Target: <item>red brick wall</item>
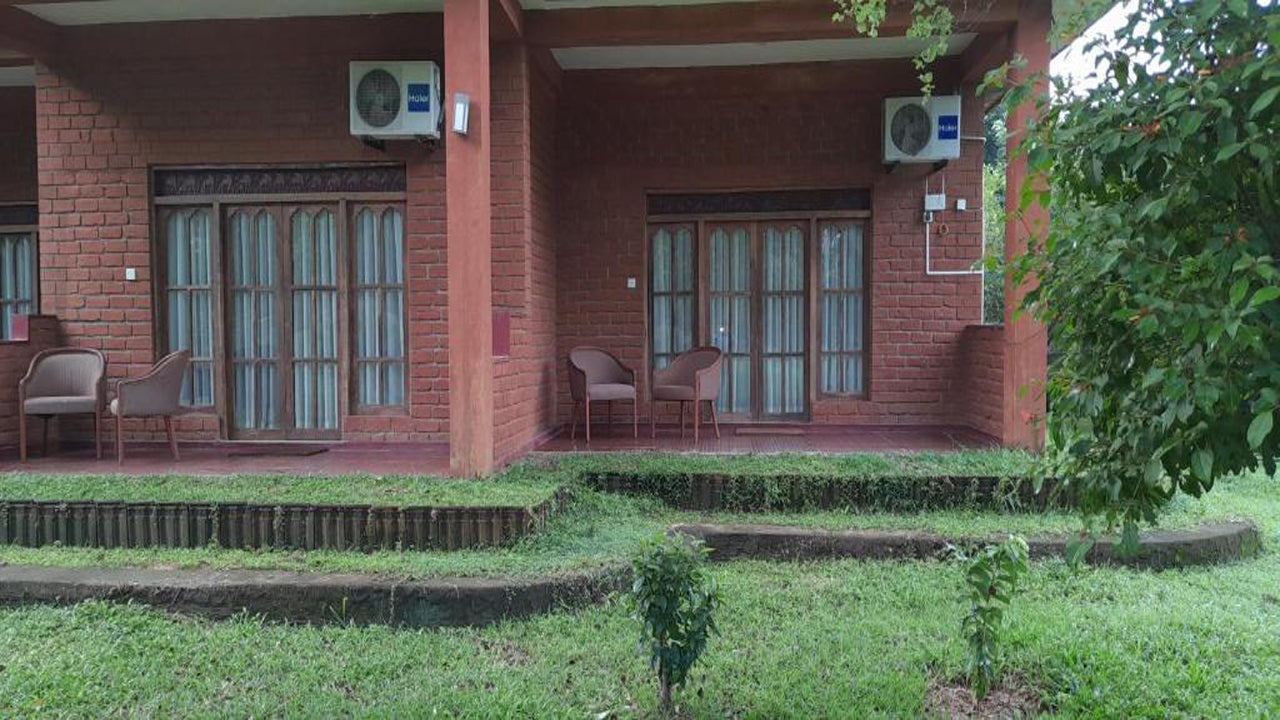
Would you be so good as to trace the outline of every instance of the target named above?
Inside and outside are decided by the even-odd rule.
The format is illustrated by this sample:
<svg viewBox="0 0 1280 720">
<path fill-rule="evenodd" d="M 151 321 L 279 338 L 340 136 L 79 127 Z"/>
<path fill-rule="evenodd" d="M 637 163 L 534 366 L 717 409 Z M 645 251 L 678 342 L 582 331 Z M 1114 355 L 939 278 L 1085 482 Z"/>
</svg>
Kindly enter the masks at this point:
<svg viewBox="0 0 1280 720">
<path fill-rule="evenodd" d="M 41 350 L 61 345 L 58 320 L 50 316 L 29 316 L 29 329 L 27 339 L 17 340 L 0 340 L 0 446 L 16 446 L 18 434 L 17 384 L 26 373 L 32 357 Z M 28 424 L 29 431 L 39 432 L 39 421 Z"/>
<path fill-rule="evenodd" d="M 963 424 L 997 438 L 1002 438 L 1003 381 L 1004 367 L 1004 326 L 972 325 L 962 330 L 952 386 L 952 395 L 956 401 L 955 416 Z"/>
<path fill-rule="evenodd" d="M 820 398 L 811 409 L 815 423 L 949 424 L 957 421 L 949 391 L 962 330 L 980 318 L 980 277 L 928 277 L 924 274 L 922 209 L 925 167 L 906 165 L 887 175 L 881 160 L 881 101 L 886 96 L 919 94 L 919 83 L 906 60 L 718 69 L 566 72 L 559 123 L 560 188 L 558 266 L 559 351 L 562 357 L 576 344 L 610 347 L 644 375 L 647 368 L 645 195 L 647 191 L 848 187 L 871 189 L 873 199 L 870 243 L 874 263 L 871 277 L 870 394 L 864 399 Z M 967 199 L 970 212 L 940 214 L 948 232 L 934 240 L 934 269 L 964 269 L 981 255 L 981 143 L 965 142 L 962 157 L 932 179 L 937 188 L 945 175 L 949 197 Z M 965 93 L 962 135 L 981 135 L 981 118 L 970 90 Z M 938 92 L 951 92 L 956 66 L 948 60 L 938 69 Z M 568 418 L 568 391 L 560 381 L 560 420 Z M 636 290 L 625 288 L 628 275 L 638 278 Z"/>
<path fill-rule="evenodd" d="M 35 202 L 37 186 L 36 173 L 35 94 L 33 87 L 0 87 L 0 203 L 21 202 Z"/>
<path fill-rule="evenodd" d="M 410 413 L 402 417 L 345 417 L 345 438 L 442 439 L 447 436 L 447 370 L 444 236 L 445 230 L 443 151 L 432 155 L 409 143 L 393 143 L 386 154 L 366 148 L 348 133 L 347 62 L 354 59 L 439 59 L 443 36 L 439 14 L 370 18 L 331 18 L 68 28 L 65 46 L 70 52 L 54 66 L 37 68 L 37 120 L 43 309 L 62 318 L 69 342 L 100 348 L 107 354 L 112 377 L 142 373 L 162 349 L 154 347 L 148 171 L 152 166 L 170 164 L 323 163 L 399 160 L 407 166 L 409 199 L 406 218 L 410 344 Z M 219 424 L 212 415 L 185 417 L 180 426 L 186 437 L 216 438 Z M 138 268 L 137 282 L 124 282 L 124 267 Z"/>
<path fill-rule="evenodd" d="M 494 47 L 492 75 L 493 115 L 492 137 L 493 151 L 493 299 L 495 312 L 507 313 L 511 320 L 510 353 L 495 362 L 495 456 L 502 462 L 530 448 L 554 423 L 554 399 L 556 375 L 556 296 L 554 172 L 556 70 L 535 59 L 521 44 Z"/>
</svg>

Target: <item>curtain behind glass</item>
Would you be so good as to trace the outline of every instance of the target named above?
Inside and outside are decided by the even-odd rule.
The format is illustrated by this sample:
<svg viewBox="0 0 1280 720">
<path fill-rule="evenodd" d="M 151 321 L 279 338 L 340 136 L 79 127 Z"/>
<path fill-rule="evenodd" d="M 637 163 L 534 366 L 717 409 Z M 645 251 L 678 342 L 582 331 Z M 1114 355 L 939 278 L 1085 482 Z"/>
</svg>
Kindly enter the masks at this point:
<svg viewBox="0 0 1280 720">
<path fill-rule="evenodd" d="M 403 405 L 405 401 L 405 371 L 404 246 L 403 213 L 397 208 L 388 208 L 380 212 L 367 208 L 357 212 L 355 226 L 355 331 L 357 404 L 371 406 L 388 406 Z"/>
<path fill-rule="evenodd" d="M 0 340 L 12 337 L 12 321 L 16 315 L 29 315 L 34 312 L 35 264 L 34 235 L 30 233 L 0 235 Z"/>
<path fill-rule="evenodd" d="M 280 427 L 280 361 L 278 302 L 279 272 L 276 216 L 267 210 L 246 210 L 233 213 L 227 222 L 230 268 L 229 284 L 233 422 L 237 429 L 275 429 Z"/>
<path fill-rule="evenodd" d="M 166 292 L 169 351 L 188 350 L 192 353 L 191 364 L 183 384 L 180 401 L 185 406 L 210 406 L 214 403 L 213 370 L 213 298 L 211 274 L 210 219 L 207 210 L 175 210 L 169 215 L 165 225 L 166 273 Z"/>
<path fill-rule="evenodd" d="M 695 298 L 695 275 L 694 230 L 687 226 L 656 226 L 651 232 L 650 242 L 651 264 L 650 293 L 650 330 L 654 369 L 666 367 L 679 354 L 693 347 L 696 321 Z"/>
<path fill-rule="evenodd" d="M 861 222 L 824 224 L 821 233 L 821 273 L 822 283 L 820 304 L 821 318 L 820 388 L 823 392 L 837 394 L 856 394 L 864 391 L 864 365 L 863 342 L 864 333 L 863 278 L 863 226 Z"/>
<path fill-rule="evenodd" d="M 328 209 L 315 212 L 300 210 L 294 213 L 291 221 L 292 325 L 292 370 L 294 427 L 300 429 L 336 429 L 338 425 L 338 367 L 337 254 L 334 216 Z"/>
</svg>

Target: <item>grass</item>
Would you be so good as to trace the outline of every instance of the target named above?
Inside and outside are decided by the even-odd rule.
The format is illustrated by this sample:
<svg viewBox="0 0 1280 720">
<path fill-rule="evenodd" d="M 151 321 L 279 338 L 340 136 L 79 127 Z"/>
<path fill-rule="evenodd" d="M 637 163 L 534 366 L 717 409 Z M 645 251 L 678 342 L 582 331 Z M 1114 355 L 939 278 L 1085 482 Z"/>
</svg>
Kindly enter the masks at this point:
<svg viewBox="0 0 1280 720">
<path fill-rule="evenodd" d="M 296 504 L 365 504 L 389 506 L 532 506 L 550 498 L 558 487 L 554 482 L 528 472 L 517 472 L 498 480 L 481 482 L 414 476 L 255 476 L 251 475 L 205 476 L 164 475 L 154 476 L 112 476 L 0 474 L 0 498 L 12 500 L 105 501 L 131 502 Z"/>
<path fill-rule="evenodd" d="M 247 618 L 217 624 L 135 607 L 88 603 L 70 608 L 0 609 L 0 716 L 332 716 L 517 718 L 652 717 L 655 713 L 655 686 L 636 647 L 637 627 L 617 603 L 488 628 L 410 631 L 370 628 L 272 626 Z M 1036 564 L 1010 614 L 1007 666 L 1038 690 L 1050 708 L 1048 716 L 1107 718 L 1275 717 L 1280 710 L 1280 556 L 1273 552 L 1260 559 L 1223 568 L 1157 574 L 1092 568 L 1075 575 L 1058 562 Z M 946 562 L 837 562 L 808 564 L 741 562 L 713 567 L 726 599 L 705 663 L 678 698 L 686 717 L 794 718 L 919 717 L 926 685 L 932 677 L 953 678 L 963 673 L 961 567 Z"/>
<path fill-rule="evenodd" d="M 680 474 L 703 473 L 755 475 L 816 475 L 846 477 L 917 477 L 942 475 L 959 476 L 1023 476 L 1034 472 L 1034 457 L 1024 451 L 994 449 L 939 452 L 816 454 L 789 453 L 756 455 L 727 455 L 647 453 L 582 453 L 559 456 L 559 468 L 575 474 L 585 472 L 641 474 Z"/>
<path fill-rule="evenodd" d="M 250 617 L 215 623 L 139 607 L 90 602 L 67 608 L 35 607 L 0 609 L 0 716 L 430 716 L 492 718 L 654 717 L 655 685 L 637 648 L 638 629 L 619 602 L 481 629 L 401 631 L 378 627 L 294 627 L 264 624 Z M 1035 562 L 1008 619 L 1007 669 L 1039 692 L 1049 717 L 1126 718 L 1279 717 L 1280 700 L 1280 482 L 1253 474 L 1225 481 L 1204 499 L 1179 499 L 1168 510 L 1163 525 L 1173 527 L 1247 516 L 1259 522 L 1266 542 L 1261 557 L 1227 566 L 1155 573 L 1109 568 L 1068 569 L 1061 561 Z M 727 601 L 704 665 L 678 698 L 685 717 L 791 718 L 918 717 L 930 681 L 957 679 L 964 669 L 962 566 L 945 561 L 778 563 L 752 561 L 712 566 Z M 672 510 L 656 500 L 594 492 L 579 486 L 578 500 L 543 532 L 511 548 L 484 551 L 356 554 L 0 547 L 0 563 L 254 567 L 381 572 L 409 575 L 557 572 L 621 561 L 643 540 L 673 522 L 696 520 L 798 523 L 833 527 L 899 527 L 967 535 L 1074 530 L 1080 521 L 1069 513 L 1003 514 L 959 510 L 896 515 L 829 512 L 755 515 L 698 515 Z M 569 458 L 561 470 L 514 469 L 502 482 L 559 484 L 588 461 Z"/>
<path fill-rule="evenodd" d="M 57 566 L 128 566 L 178 568 L 239 568 L 334 572 L 371 572 L 415 578 L 449 575 L 524 575 L 565 573 L 624 561 L 641 542 L 676 522 L 746 522 L 817 526 L 832 529 L 894 529 L 930 531 L 954 537 L 987 537 L 1015 531 L 1029 535 L 1073 532 L 1080 528 L 1080 518 L 1069 512 L 1029 513 L 996 513 L 962 509 L 899 514 L 828 511 L 799 513 L 698 513 L 675 510 L 654 499 L 598 492 L 576 485 L 574 502 L 539 532 L 511 547 L 488 550 L 354 553 L 350 552 L 198 549 L 113 549 L 0 546 L 0 563 Z M 1280 540 L 1280 483 L 1259 474 L 1226 480 L 1202 499 L 1178 498 L 1162 519 L 1162 527 L 1179 528 L 1220 520 L 1251 518 L 1262 526 L 1266 540 Z M 570 477 L 548 472 L 551 487 Z M 522 477 L 535 471 L 525 468 L 513 472 Z"/>
</svg>

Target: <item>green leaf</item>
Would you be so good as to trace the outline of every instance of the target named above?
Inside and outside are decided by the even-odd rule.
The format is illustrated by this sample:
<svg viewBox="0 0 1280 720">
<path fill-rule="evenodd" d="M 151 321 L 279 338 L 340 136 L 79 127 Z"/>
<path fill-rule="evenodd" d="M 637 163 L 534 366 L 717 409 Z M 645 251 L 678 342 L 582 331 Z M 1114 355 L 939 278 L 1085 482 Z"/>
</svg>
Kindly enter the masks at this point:
<svg viewBox="0 0 1280 720">
<path fill-rule="evenodd" d="M 1249 112 L 1251 118 L 1256 116 L 1269 107 L 1275 100 L 1280 93 L 1280 85 L 1276 85 L 1265 91 L 1256 99 Z"/>
<path fill-rule="evenodd" d="M 1229 304 L 1234 307 L 1240 303 L 1248 289 L 1248 283 L 1247 279 L 1241 278 L 1232 285 L 1229 291 Z"/>
<path fill-rule="evenodd" d="M 1215 162 L 1221 162 L 1228 160 L 1243 149 L 1247 144 L 1243 142 L 1234 142 L 1227 145 L 1220 150 L 1215 159 Z"/>
<path fill-rule="evenodd" d="M 1212 479 L 1213 451 L 1207 448 L 1203 448 L 1195 451 L 1192 457 L 1192 465 L 1193 471 L 1197 477 L 1207 481 Z"/>
<path fill-rule="evenodd" d="M 1249 307 L 1255 307 L 1271 301 L 1280 298 L 1280 287 L 1272 286 L 1267 286 L 1260 289 L 1254 293 L 1249 302 Z"/>
<path fill-rule="evenodd" d="M 1068 538 L 1065 548 L 1065 560 L 1072 569 L 1078 569 L 1083 562 L 1088 553 L 1096 545 L 1096 539 L 1093 535 L 1084 533 Z"/>
<path fill-rule="evenodd" d="M 1255 449 L 1260 447 L 1270 433 L 1273 427 L 1273 411 L 1269 410 L 1258 414 L 1250 424 L 1247 433 L 1248 442 L 1250 447 Z"/>
</svg>

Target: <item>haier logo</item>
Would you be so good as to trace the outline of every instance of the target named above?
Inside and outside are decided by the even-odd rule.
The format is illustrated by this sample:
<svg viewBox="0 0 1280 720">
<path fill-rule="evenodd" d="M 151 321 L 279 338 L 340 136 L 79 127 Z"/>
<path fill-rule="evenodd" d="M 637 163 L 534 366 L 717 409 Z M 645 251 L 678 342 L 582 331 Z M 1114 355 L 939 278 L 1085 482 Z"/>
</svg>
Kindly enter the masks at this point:
<svg viewBox="0 0 1280 720">
<path fill-rule="evenodd" d="M 940 115 L 938 119 L 938 134 L 937 136 L 939 140 L 953 140 L 958 139 L 959 128 L 958 125 L 958 115 Z"/>
<path fill-rule="evenodd" d="M 408 83 L 407 88 L 408 106 L 407 108 L 409 112 L 431 112 L 431 85 L 428 83 Z"/>
</svg>

